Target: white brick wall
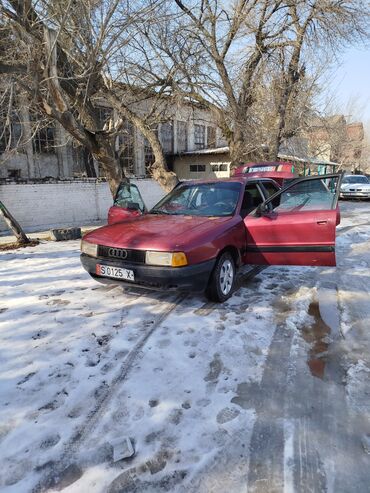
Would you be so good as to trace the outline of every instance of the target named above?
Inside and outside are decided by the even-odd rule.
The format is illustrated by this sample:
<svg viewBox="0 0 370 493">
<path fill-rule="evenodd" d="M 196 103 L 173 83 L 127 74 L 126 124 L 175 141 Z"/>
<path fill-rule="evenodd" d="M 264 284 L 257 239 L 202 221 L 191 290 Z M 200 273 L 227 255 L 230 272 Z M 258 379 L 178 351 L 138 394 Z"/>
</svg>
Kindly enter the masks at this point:
<svg viewBox="0 0 370 493">
<path fill-rule="evenodd" d="M 93 179 L 74 181 L 58 181 L 51 183 L 38 183 L 6 184 L 0 185 L 0 199 L 26 231 L 38 231 L 55 227 L 63 227 L 87 225 L 96 222 L 106 222 L 108 209 L 112 204 L 112 197 L 107 183 L 97 181 Z M 149 179 L 131 180 L 137 185 L 148 208 L 152 207 L 165 194 L 157 182 Z M 8 228 L 4 221 L 0 217 L 0 232 L 7 232 Z"/>
</svg>

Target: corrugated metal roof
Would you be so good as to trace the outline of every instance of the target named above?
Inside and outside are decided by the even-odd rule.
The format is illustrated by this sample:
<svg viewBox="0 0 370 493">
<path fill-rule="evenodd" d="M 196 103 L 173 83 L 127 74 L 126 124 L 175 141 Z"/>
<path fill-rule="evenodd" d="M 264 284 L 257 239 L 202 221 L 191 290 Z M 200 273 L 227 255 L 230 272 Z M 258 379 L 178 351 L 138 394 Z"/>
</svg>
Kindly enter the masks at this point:
<svg viewBox="0 0 370 493">
<path fill-rule="evenodd" d="M 277 158 L 292 161 L 305 163 L 309 163 L 315 165 L 324 165 L 339 166 L 339 163 L 313 157 L 303 156 L 302 155 L 298 156 L 294 154 L 279 153 Z M 201 149 L 189 151 L 183 153 L 180 155 L 210 155 L 225 154 L 229 152 L 229 146 L 225 146 L 223 147 L 207 149 Z"/>
<path fill-rule="evenodd" d="M 227 146 L 223 147 L 207 149 L 201 149 L 189 151 L 181 153 L 181 155 L 188 155 L 201 154 L 199 155 L 206 154 L 204 155 L 211 154 L 222 154 L 227 153 L 229 152 L 229 148 L 230 147 Z"/>
</svg>

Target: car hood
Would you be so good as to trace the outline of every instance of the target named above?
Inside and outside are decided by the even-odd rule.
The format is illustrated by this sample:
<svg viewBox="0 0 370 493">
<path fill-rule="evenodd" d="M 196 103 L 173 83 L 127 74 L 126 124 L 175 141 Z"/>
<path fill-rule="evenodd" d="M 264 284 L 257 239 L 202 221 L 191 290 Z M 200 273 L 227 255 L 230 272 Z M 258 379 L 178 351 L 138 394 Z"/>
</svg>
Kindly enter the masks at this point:
<svg viewBox="0 0 370 493">
<path fill-rule="evenodd" d="M 370 191 L 370 184 L 364 183 L 355 183 L 351 184 L 347 183 L 345 183 L 341 185 L 341 190 L 357 189 L 361 189 L 363 190 Z"/>
<path fill-rule="evenodd" d="M 232 218 L 228 217 L 223 218 L 175 215 L 154 215 L 148 214 L 137 218 L 129 219 L 123 222 L 98 228 L 84 236 L 84 239 L 96 244 L 121 248 L 167 251 L 175 251 L 188 245 L 199 235 L 206 234 L 211 230 L 217 229 Z"/>
</svg>

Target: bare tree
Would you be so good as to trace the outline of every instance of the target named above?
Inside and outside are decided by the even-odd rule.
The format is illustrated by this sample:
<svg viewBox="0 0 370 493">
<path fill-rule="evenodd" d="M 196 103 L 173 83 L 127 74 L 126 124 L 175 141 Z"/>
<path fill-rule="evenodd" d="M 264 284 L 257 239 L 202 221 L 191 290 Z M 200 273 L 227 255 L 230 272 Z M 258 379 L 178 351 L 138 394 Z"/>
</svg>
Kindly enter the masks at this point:
<svg viewBox="0 0 370 493">
<path fill-rule="evenodd" d="M 25 245 L 30 243 L 29 239 L 19 224 L 9 211 L 5 206 L 1 200 L 0 202 L 0 214 L 8 226 L 13 232 L 13 233 L 17 239 L 18 244 Z"/>
<path fill-rule="evenodd" d="M 133 3 L 128 0 L 0 0 L 0 46 L 6 54 L 0 64 L 0 73 L 16 82 L 28 95 L 30 101 L 51 118 L 59 122 L 73 138 L 87 148 L 103 168 L 113 193 L 123 176 L 114 144 L 127 119 L 137 127 L 151 145 L 155 158 L 151 174 L 167 189 L 171 189 L 178 179 L 167 168 L 157 130 L 158 124 L 168 118 L 168 110 L 175 107 L 177 102 L 200 105 L 211 111 L 228 142 L 233 163 L 237 163 L 249 156 L 264 156 L 267 143 L 271 159 L 275 158 L 282 141 L 298 131 L 295 123 L 309 105 L 313 74 L 311 66 L 314 52 L 321 53 L 324 45 L 331 48 L 338 47 L 338 42 L 349 43 L 367 35 L 369 9 L 360 0 L 328 1 L 278 0 L 236 0 L 232 2 L 219 2 L 215 0 L 141 0 Z M 100 125 L 97 106 L 103 98 L 114 110 L 104 126 Z M 272 108 L 262 104 L 264 98 L 272 103 Z M 261 114 L 263 107 L 268 111 L 265 115 Z"/>
<path fill-rule="evenodd" d="M 367 35 L 369 10 L 358 0 L 338 2 L 334 0 L 308 2 L 301 0 L 282 1 L 278 0 L 237 0 L 230 2 L 183 0 L 175 0 L 175 8 L 172 2 L 166 2 L 168 20 L 165 29 L 155 24 L 143 26 L 141 30 L 142 47 L 152 56 L 147 62 L 143 57 L 144 74 L 152 81 L 159 72 L 167 84 L 171 83 L 172 91 L 191 101 L 196 101 L 212 111 L 229 144 L 232 159 L 235 164 L 251 155 L 263 155 L 264 151 L 262 144 L 268 144 L 270 158 L 276 158 L 280 144 L 292 131 L 290 124 L 293 120 L 288 114 L 295 111 L 295 102 L 300 91 L 306 91 L 313 77 L 311 68 L 312 52 L 321 53 L 325 47 L 338 48 L 338 44 L 350 43 Z M 261 107 L 258 98 L 270 72 L 275 73 L 274 82 L 270 80 L 275 108 L 269 125 L 270 133 L 267 141 L 261 141 L 261 115 L 257 112 Z"/>
<path fill-rule="evenodd" d="M 115 148 L 115 142 L 127 119 L 139 128 L 152 145 L 154 154 L 153 175 L 165 189 L 170 189 L 176 182 L 176 176 L 167 170 L 162 148 L 156 132 L 140 112 L 136 112 L 133 105 L 135 92 L 129 83 L 112 84 L 112 75 L 120 64 L 119 54 L 134 36 L 133 27 L 136 22 L 143 22 L 153 14 L 153 9 L 159 2 L 136 2 L 134 9 L 128 0 L 100 1 L 81 0 L 77 2 L 69 0 L 0 0 L 0 30 L 5 56 L 0 63 L 0 74 L 6 77 L 10 74 L 20 88 L 28 94 L 30 102 L 50 118 L 59 122 L 74 139 L 87 148 L 102 167 L 113 194 L 124 177 Z M 98 104 L 102 97 L 108 100 L 115 110 L 102 128 L 99 118 Z M 127 97 L 120 97 L 124 93 Z"/>
<path fill-rule="evenodd" d="M 368 174 L 370 174 L 370 121 L 366 121 L 368 122 L 365 122 L 364 131 L 364 138 L 361 153 L 361 157 L 359 161 L 359 166 L 362 171 Z"/>
<path fill-rule="evenodd" d="M 337 50 L 349 44 L 365 40 L 368 35 L 370 10 L 361 2 L 353 1 L 338 2 L 334 1 L 321 2 L 317 1 L 309 2 L 297 0 L 293 2 L 287 2 L 290 20 L 289 29 L 284 35 L 291 40 L 280 52 L 280 88 L 278 96 L 278 102 L 276 124 L 269 147 L 271 158 L 276 158 L 283 139 L 289 137 L 290 131 L 287 122 L 287 116 L 290 112 L 289 106 L 294 106 L 307 71 L 312 75 L 313 69 L 328 53 L 334 58 Z"/>
</svg>

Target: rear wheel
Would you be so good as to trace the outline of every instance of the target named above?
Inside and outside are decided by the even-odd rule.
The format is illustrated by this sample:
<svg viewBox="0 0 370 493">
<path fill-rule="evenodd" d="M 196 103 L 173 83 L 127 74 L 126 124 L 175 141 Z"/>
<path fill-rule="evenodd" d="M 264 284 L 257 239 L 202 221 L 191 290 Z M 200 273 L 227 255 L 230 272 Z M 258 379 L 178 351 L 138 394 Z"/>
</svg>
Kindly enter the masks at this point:
<svg viewBox="0 0 370 493">
<path fill-rule="evenodd" d="M 206 296 L 212 301 L 223 302 L 229 298 L 232 294 L 235 282 L 236 272 L 235 263 L 232 256 L 229 252 L 225 252 L 220 256 L 212 273 L 206 292 Z"/>
</svg>

